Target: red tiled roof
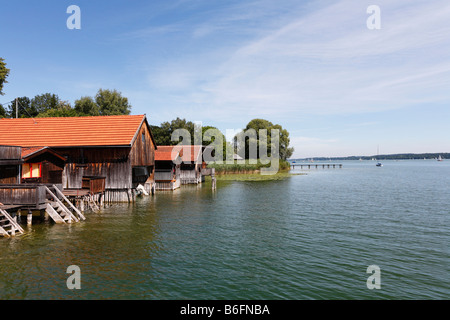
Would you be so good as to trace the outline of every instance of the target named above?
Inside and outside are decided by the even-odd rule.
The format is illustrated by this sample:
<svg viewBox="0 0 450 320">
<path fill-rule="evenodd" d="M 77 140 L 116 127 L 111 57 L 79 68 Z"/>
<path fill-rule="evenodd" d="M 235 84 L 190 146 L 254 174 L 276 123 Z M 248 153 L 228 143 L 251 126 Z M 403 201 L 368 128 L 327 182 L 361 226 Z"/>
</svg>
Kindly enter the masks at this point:
<svg viewBox="0 0 450 320">
<path fill-rule="evenodd" d="M 190 146 L 183 146 L 184 151 L 182 157 L 183 162 L 189 162 L 193 163 L 197 161 L 201 162 L 201 158 L 202 146 L 200 145 L 194 145 Z"/>
<path fill-rule="evenodd" d="M 62 160 L 66 160 L 63 156 L 52 150 L 47 147 L 23 147 L 21 153 L 22 159 L 26 160 L 28 158 L 32 158 L 46 152 L 54 155 Z"/>
<path fill-rule="evenodd" d="M 156 150 L 155 151 L 155 161 L 174 161 L 181 155 L 183 150 L 178 150 L 178 148 L 174 150 L 174 147 L 177 147 L 175 146 L 158 146 Z M 172 154 L 173 150 L 175 152 Z"/>
<path fill-rule="evenodd" d="M 31 118 L 9 119 L 0 119 L 0 145 L 16 145 L 24 147 L 46 146 L 51 147 L 90 146 L 130 146 L 135 135 L 146 115 L 122 115 L 120 116 L 71 117 L 47 118 Z"/>
<path fill-rule="evenodd" d="M 155 160 L 160 161 L 174 161 L 177 157 L 176 153 L 172 155 L 172 152 L 174 149 L 176 147 L 175 152 L 179 152 L 183 162 L 189 162 L 193 163 L 197 161 L 201 162 L 201 158 L 202 146 L 197 145 L 193 146 L 190 145 L 186 146 L 177 145 L 177 146 L 158 146 L 155 152 Z"/>
<path fill-rule="evenodd" d="M 41 150 L 45 149 L 45 147 L 24 147 L 26 148 L 22 148 L 22 153 L 21 151 L 22 158 L 26 158 L 28 156 Z"/>
</svg>

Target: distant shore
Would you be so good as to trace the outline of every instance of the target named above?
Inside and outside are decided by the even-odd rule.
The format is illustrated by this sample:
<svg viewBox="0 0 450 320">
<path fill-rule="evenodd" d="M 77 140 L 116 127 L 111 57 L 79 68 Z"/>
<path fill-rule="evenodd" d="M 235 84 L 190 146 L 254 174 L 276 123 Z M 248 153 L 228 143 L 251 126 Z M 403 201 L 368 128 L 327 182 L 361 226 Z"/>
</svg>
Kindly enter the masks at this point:
<svg viewBox="0 0 450 320">
<path fill-rule="evenodd" d="M 450 159 L 450 153 L 445 152 L 443 153 L 424 153 L 416 154 L 412 153 L 394 154 L 387 154 L 367 156 L 358 156 L 336 157 L 317 157 L 307 158 L 289 159 L 289 161 L 312 161 L 310 160 L 317 161 L 327 161 L 356 160 L 374 160 L 372 159 L 381 160 L 424 160 L 422 159 L 431 160 L 436 160 L 440 156 L 444 159 Z"/>
</svg>

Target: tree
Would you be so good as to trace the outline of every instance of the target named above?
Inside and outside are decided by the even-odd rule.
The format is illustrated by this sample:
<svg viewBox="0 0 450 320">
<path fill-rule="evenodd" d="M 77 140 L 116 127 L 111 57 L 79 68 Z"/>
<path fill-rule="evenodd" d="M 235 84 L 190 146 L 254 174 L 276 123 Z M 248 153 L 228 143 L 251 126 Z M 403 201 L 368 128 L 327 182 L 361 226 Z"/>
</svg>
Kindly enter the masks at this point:
<svg viewBox="0 0 450 320">
<path fill-rule="evenodd" d="M 177 145 L 180 141 L 172 141 L 172 134 L 178 129 L 186 129 L 190 135 L 191 139 L 190 144 L 194 144 L 194 135 L 195 127 L 193 122 L 192 122 L 178 117 L 170 122 L 164 122 L 156 129 L 156 133 L 154 135 L 157 140 L 156 141 L 157 145 Z"/>
<path fill-rule="evenodd" d="M 0 118 L 4 118 L 7 117 L 7 112 L 4 108 L 2 104 L 0 104 Z"/>
<path fill-rule="evenodd" d="M 38 114 L 37 118 L 38 117 L 74 117 L 78 116 L 78 115 L 74 108 L 73 109 L 68 101 L 61 101 L 61 99 L 58 103 L 57 107 Z"/>
<path fill-rule="evenodd" d="M 289 148 L 290 139 L 289 138 L 289 132 L 280 125 L 276 124 L 276 125 L 269 121 L 264 119 L 254 119 L 249 122 L 244 130 L 235 136 L 234 141 L 236 150 L 239 154 L 244 155 L 246 159 L 257 157 L 261 157 L 262 150 L 267 150 L 267 155 L 272 154 L 272 148 L 275 147 L 272 135 L 272 130 L 279 130 L 279 155 L 280 159 L 285 160 L 293 154 L 294 148 Z M 265 140 L 260 134 L 260 130 L 266 130 L 267 136 Z M 252 150 L 252 146 L 256 146 L 256 150 Z"/>
<path fill-rule="evenodd" d="M 46 93 L 45 94 L 37 95 L 31 100 L 31 107 L 30 109 L 33 114 L 30 113 L 29 116 L 34 117 L 40 114 L 42 114 L 50 110 L 58 108 L 60 104 L 60 100 L 57 94 Z"/>
<path fill-rule="evenodd" d="M 202 144 L 206 146 L 213 146 L 216 153 L 211 156 L 215 156 L 218 160 L 227 160 L 227 158 L 232 159 L 233 155 L 233 149 L 231 145 L 227 148 L 230 143 L 226 141 L 226 137 L 220 130 L 215 127 L 211 126 L 202 126 L 202 140 L 203 138 Z M 220 141 L 216 141 L 217 138 Z"/>
<path fill-rule="evenodd" d="M 190 144 L 192 145 L 197 144 L 214 146 L 214 150 L 218 153 L 216 154 L 212 155 L 224 160 L 226 159 L 227 145 L 226 137 L 216 127 L 208 126 L 202 126 L 201 132 L 195 123 L 178 117 L 170 122 L 167 121 L 160 124 L 160 126 L 150 126 L 157 145 L 177 145 L 180 141 L 178 140 L 172 141 L 172 134 L 178 129 L 185 129 L 190 136 Z M 219 140 L 223 141 L 219 146 L 220 141 Z M 184 139 L 180 139 L 182 143 Z M 216 139 L 219 139 L 217 142 Z"/>
<path fill-rule="evenodd" d="M 286 129 L 283 129 L 281 125 L 276 124 L 270 129 L 278 129 L 280 133 L 279 138 L 279 151 L 280 159 L 285 160 L 286 160 L 291 157 L 294 151 L 294 147 L 289 147 L 290 142 L 289 133 Z"/>
<path fill-rule="evenodd" d="M 116 90 L 107 90 L 99 89 L 95 97 L 95 101 L 98 107 L 100 115 L 126 115 L 130 114 L 132 106 L 128 104 L 128 100 L 126 97 L 122 97 L 121 93 Z"/>
<path fill-rule="evenodd" d="M 85 96 L 75 101 L 75 104 L 74 109 L 78 115 L 87 116 L 96 116 L 100 115 L 99 107 L 98 106 L 92 97 Z"/>
<path fill-rule="evenodd" d="M 6 68 L 6 63 L 5 63 L 3 58 L 0 57 L 0 95 L 4 95 L 3 91 L 3 87 L 4 83 L 7 83 L 7 80 L 6 80 L 9 74 L 10 70 L 11 69 Z"/>
<path fill-rule="evenodd" d="M 36 110 L 31 108 L 31 99 L 25 96 L 23 97 L 18 97 L 11 102 L 8 107 L 7 112 L 7 116 L 11 118 L 15 118 L 16 116 L 16 102 L 17 100 L 18 109 L 18 113 L 19 117 L 23 118 L 27 117 L 26 118 L 37 115 L 37 111 Z"/>
</svg>

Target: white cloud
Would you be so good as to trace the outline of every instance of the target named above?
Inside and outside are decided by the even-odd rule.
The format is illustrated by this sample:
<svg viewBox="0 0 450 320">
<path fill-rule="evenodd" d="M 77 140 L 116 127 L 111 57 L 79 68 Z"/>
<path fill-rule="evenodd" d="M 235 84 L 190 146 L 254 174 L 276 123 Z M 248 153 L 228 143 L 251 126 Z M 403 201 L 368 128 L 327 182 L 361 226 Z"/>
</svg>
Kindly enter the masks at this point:
<svg viewBox="0 0 450 320">
<path fill-rule="evenodd" d="M 214 50 L 207 50 L 197 57 L 190 56 L 167 68 L 161 68 L 161 73 L 150 76 L 157 81 L 156 87 L 171 92 L 175 89 L 182 89 L 183 103 L 211 108 L 218 117 L 234 114 L 245 109 L 249 116 L 273 116 L 283 114 L 290 117 L 304 113 L 323 114 L 333 114 L 369 112 L 403 107 L 420 102 L 444 101 L 450 99 L 450 91 L 443 89 L 443 84 L 450 83 L 450 67 L 446 60 L 450 52 L 450 25 L 448 21 L 450 5 L 447 1 L 410 3 L 406 1 L 389 2 L 385 1 L 379 2 L 382 14 L 382 30 L 368 30 L 366 24 L 368 3 L 351 1 L 340 1 L 308 13 L 293 8 L 291 14 L 284 14 L 281 21 L 291 20 L 280 27 L 274 22 L 263 25 L 264 35 L 257 33 L 255 38 L 248 39 L 232 51 L 230 47 L 222 48 L 231 54 L 225 60 L 220 49 L 220 39 L 216 41 Z M 212 36 L 218 29 L 223 30 L 227 25 L 223 23 L 218 27 L 204 23 L 194 30 L 195 37 Z M 240 27 L 246 32 L 246 24 L 232 26 L 234 30 Z"/>
</svg>

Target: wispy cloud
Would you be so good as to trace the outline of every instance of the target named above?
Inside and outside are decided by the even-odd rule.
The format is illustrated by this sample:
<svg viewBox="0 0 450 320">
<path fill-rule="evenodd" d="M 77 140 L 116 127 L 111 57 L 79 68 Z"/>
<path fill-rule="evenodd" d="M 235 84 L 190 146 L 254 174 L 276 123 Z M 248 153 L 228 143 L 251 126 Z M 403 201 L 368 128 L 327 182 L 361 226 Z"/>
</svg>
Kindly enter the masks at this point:
<svg viewBox="0 0 450 320">
<path fill-rule="evenodd" d="M 379 1 L 382 14 L 382 30 L 370 30 L 366 28 L 366 9 L 370 2 L 337 1 L 315 10 L 305 11 L 304 7 L 291 7 L 291 11 L 278 15 L 276 22 L 272 17 L 256 31 L 251 23 L 236 18 L 239 14 L 228 11 L 228 15 L 237 21 L 232 30 L 241 29 L 243 34 L 252 35 L 230 46 L 221 47 L 220 40 L 212 38 L 230 27 L 222 16 L 214 24 L 214 17 L 193 29 L 191 35 L 195 38 L 207 38 L 215 44 L 204 48 L 199 57 L 187 56 L 168 68 L 161 67 L 160 74 L 153 74 L 149 76 L 163 81 L 158 81 L 158 88 L 169 92 L 181 84 L 185 90 L 181 93 L 185 104 L 197 105 L 200 109 L 206 106 L 215 109 L 217 117 L 230 116 L 243 109 L 251 115 L 288 116 L 304 113 L 322 114 L 370 112 L 398 108 L 425 101 L 444 101 L 450 99 L 450 91 L 442 91 L 442 85 L 450 83 L 450 71 L 447 57 L 450 53 L 450 5 L 447 1 L 419 2 L 412 5 L 407 1 Z M 264 2 L 264 10 L 274 9 L 269 3 Z M 261 8 L 259 16 L 264 16 Z"/>
</svg>

